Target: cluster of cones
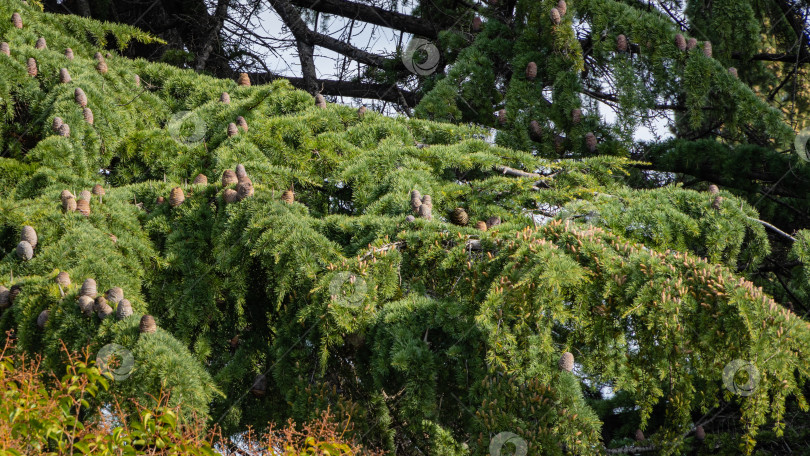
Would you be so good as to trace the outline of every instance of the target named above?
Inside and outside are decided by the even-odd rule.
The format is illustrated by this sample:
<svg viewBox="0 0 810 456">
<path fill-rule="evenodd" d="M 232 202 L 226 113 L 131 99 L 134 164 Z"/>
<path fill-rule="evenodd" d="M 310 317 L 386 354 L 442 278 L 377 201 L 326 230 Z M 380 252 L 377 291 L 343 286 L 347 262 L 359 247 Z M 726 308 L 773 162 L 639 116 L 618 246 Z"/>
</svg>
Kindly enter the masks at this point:
<svg viewBox="0 0 810 456">
<path fill-rule="evenodd" d="M 34 253 L 34 249 L 37 247 L 38 241 L 37 234 L 33 227 L 27 225 L 22 227 L 20 240 L 16 248 L 16 255 L 23 261 L 28 261 L 32 259 Z"/>
<path fill-rule="evenodd" d="M 60 195 L 63 211 L 67 213 L 70 212 L 79 212 L 88 217 L 91 214 L 90 201 L 93 195 L 98 196 L 101 204 L 103 201 L 103 196 L 107 193 L 101 184 L 95 184 L 91 191 L 84 190 L 79 193 L 79 197 L 77 198 L 68 190 L 63 190 Z"/>
</svg>

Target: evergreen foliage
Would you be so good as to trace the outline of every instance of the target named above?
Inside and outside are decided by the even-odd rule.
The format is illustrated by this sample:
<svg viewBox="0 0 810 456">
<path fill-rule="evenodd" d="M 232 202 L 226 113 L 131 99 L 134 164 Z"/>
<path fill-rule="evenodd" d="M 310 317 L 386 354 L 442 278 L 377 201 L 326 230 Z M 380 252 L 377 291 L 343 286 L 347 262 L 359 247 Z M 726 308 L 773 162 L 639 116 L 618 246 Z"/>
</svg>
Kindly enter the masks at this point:
<svg viewBox="0 0 810 456">
<path fill-rule="evenodd" d="M 506 106 L 507 124 L 524 126 L 498 135 L 498 145 L 490 144 L 483 129 L 409 118 L 391 118 L 332 104 L 320 110 L 313 98 L 282 80 L 252 87 L 142 60 L 106 56 L 107 73 L 98 72 L 94 52 L 103 52 L 109 34 L 118 48 L 152 39 L 136 29 L 72 17 L 59 19 L 18 1 L 0 3 L 0 38 L 10 43 L 10 56 L 0 55 L 0 100 L 4 115 L 0 137 L 0 285 L 21 290 L 0 316 L 0 331 L 14 330 L 20 350 L 43 354 L 50 370 L 64 366 L 60 340 L 71 350 L 117 343 L 133 351 L 137 366 L 130 378 L 112 383 L 110 389 L 147 403 L 158 388 L 170 390 L 172 401 L 235 434 L 270 421 L 309 421 L 330 407 L 341 420 L 351 419 L 368 446 L 411 454 L 487 454 L 497 435 L 508 430 L 528 442 L 529 454 L 597 454 L 633 435 L 605 433 L 605 424 L 615 417 L 597 391 L 609 385 L 623 402 L 639 408 L 630 415 L 662 454 L 679 454 L 698 444 L 693 431 L 714 409 L 732 407 L 740 424 L 710 431 L 708 438 L 728 452 L 752 453 L 764 424 L 778 436 L 784 431 L 786 403 L 808 410 L 802 391 L 810 372 L 810 326 L 738 274 L 759 265 L 772 248 L 751 204 L 724 190 L 719 210 L 712 207 L 715 195 L 675 186 L 652 190 L 634 190 L 619 140 L 586 114 L 567 139 L 582 148 L 587 131 L 599 137 L 599 156 L 552 161 L 550 138 L 527 147 L 529 121 L 540 117 L 564 126 L 579 103 L 572 92 L 582 57 L 569 25 L 575 7 L 633 40 L 660 24 L 637 24 L 627 4 L 581 1 L 569 6 L 559 28 L 528 26 L 513 38 L 517 46 L 536 48 L 541 32 L 556 48 L 519 57 L 548 63 L 538 69 L 538 80 L 554 74 L 555 103 L 526 113 L 519 99 L 541 96 L 541 88 L 515 84 Z M 677 54 L 673 36 L 659 34 L 651 44 L 689 84 L 702 85 L 694 96 L 728 99 L 730 115 L 754 121 L 775 138 L 787 135 L 779 117 L 702 53 Z M 502 52 L 507 29 L 488 21 L 475 46 L 467 48 L 434 93 L 451 92 L 452 78 L 480 70 L 485 81 L 487 52 Z M 95 279 L 99 293 L 120 286 L 133 314 L 121 320 L 83 314 L 77 303 L 85 278 Z M 752 362 L 761 377 L 751 396 L 734 395 L 723 386 L 723 367 L 736 358 Z M 98 184 L 105 190 L 89 197 L 89 214 L 63 211 L 60 196 L 65 188 L 78 198 Z M 465 108 L 428 97 L 419 109 L 430 118 L 451 119 Z M 33 226 L 39 239 L 31 260 L 22 262 L 15 253 L 23 226 Z M 431 196 L 432 218 L 412 218 L 411 190 Z M 549 21 L 550 1 L 526 7 L 531 24 Z M 249 180 L 221 185 L 221 175 L 243 164 Z M 89 124 L 74 96 L 80 87 L 95 120 Z M 142 316 L 153 315 L 159 328 L 152 333 L 138 331 Z M 248 182 L 253 191 L 229 202 L 224 194 Z M 561 370 L 557 362 L 565 351 L 577 360 L 572 372 Z M 226 127 L 241 116 L 250 127 L 230 136 Z M 263 394 L 249 394 L 259 374 L 267 374 Z M 56 116 L 71 128 L 69 137 L 51 129 Z M 450 221 L 460 207 L 470 220 L 465 227 Z M 30 57 L 37 59 L 38 76 L 29 76 L 25 67 Z M 684 119 L 695 126 L 705 121 L 692 109 Z M 184 201 L 169 205 L 173 188 L 181 188 Z M 25 25 L 19 30 L 8 19 L 18 11 Z M 630 77 L 626 94 L 644 94 Z M 545 208 L 563 208 L 551 221 L 543 215 Z M 501 218 L 482 232 L 474 222 Z M 809 253 L 797 243 L 791 255 L 804 259 Z M 71 285 L 56 283 L 59 272 L 69 273 Z M 51 311 L 43 329 L 36 324 L 43 310 Z M 60 68 L 68 68 L 72 81 L 60 83 Z M 47 49 L 34 48 L 40 35 L 48 41 Z M 209 183 L 192 183 L 202 173 Z"/>
</svg>

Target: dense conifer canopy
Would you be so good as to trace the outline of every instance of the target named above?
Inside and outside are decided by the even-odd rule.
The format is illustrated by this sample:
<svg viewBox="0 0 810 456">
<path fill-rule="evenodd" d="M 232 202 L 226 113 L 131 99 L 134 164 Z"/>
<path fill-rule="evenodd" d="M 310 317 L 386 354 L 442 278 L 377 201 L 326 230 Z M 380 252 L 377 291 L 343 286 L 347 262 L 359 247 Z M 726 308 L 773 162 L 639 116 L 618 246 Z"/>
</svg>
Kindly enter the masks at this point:
<svg viewBox="0 0 810 456">
<path fill-rule="evenodd" d="M 0 331 L 13 330 L 20 350 L 44 354 L 48 369 L 63 369 L 62 340 L 70 350 L 116 343 L 133 352 L 135 370 L 110 388 L 145 402 L 161 388 L 172 391 L 171 401 L 236 435 L 251 425 L 316 418 L 326 408 L 354 422 L 365 445 L 403 454 L 488 454 L 503 441 L 526 442 L 528 454 L 593 454 L 630 444 L 638 427 L 647 439 L 637 445 L 672 455 L 703 444 L 729 453 L 753 451 L 759 437 L 781 439 L 788 409 L 806 411 L 805 383 L 810 373 L 810 325 L 748 279 L 775 250 L 756 209 L 747 199 L 721 188 L 718 193 L 675 185 L 640 190 L 638 164 L 619 153 L 620 141 L 599 142 L 600 153 L 561 159 L 526 146 L 531 116 L 521 114 L 519 97 L 508 98 L 506 123 L 526 123 L 521 129 L 506 129 L 495 145 L 484 128 L 405 117 L 392 118 L 335 104 L 320 107 L 313 97 L 282 80 L 250 86 L 156 63 L 120 57 L 115 48 L 154 39 L 131 27 L 43 13 L 38 6 L 12 0 L 0 4 L 0 39 L 8 44 L 10 56 L 0 52 L 0 307 Z M 660 33 L 653 44 L 684 70 L 685 83 L 706 81 L 705 96 L 719 90 L 738 111 L 729 112 L 783 142 L 792 136 L 778 114 L 703 53 L 680 54 L 669 36 Z M 754 390 L 736 395 L 723 379 L 724 369 L 736 360 L 751 363 L 758 375 Z M 562 91 L 549 109 L 566 120 L 577 104 Z M 635 25 L 625 5 L 612 2 L 614 24 Z M 446 120 L 453 105 L 423 103 L 428 116 Z M 809 255 L 803 230 L 788 255 L 802 261 Z M 582 133 L 582 149 L 598 121 L 586 117 L 572 131 Z M 685 122 L 700 124 L 701 109 L 688 101 Z M 547 65 L 577 65 L 567 55 L 543 59 Z M 574 36 L 555 31 L 554 42 L 564 47 Z M 468 72 L 458 63 L 445 81 Z M 543 137 L 539 147 L 552 150 L 555 142 Z M 555 85 L 574 84 L 559 72 Z M 705 442 L 695 437 L 699 427 L 707 429 Z M 22 241 L 32 249 L 18 254 Z M 10 19 L 18 12 L 22 28 Z"/>
</svg>

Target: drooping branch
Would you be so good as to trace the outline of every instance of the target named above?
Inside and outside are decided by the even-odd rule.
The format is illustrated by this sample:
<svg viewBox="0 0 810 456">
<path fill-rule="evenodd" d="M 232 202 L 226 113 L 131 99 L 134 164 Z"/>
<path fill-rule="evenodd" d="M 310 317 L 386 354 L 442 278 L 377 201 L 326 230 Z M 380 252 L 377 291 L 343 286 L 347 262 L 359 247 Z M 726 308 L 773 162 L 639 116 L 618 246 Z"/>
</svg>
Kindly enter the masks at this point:
<svg viewBox="0 0 810 456">
<path fill-rule="evenodd" d="M 354 19 L 371 24 L 381 26 L 432 39 L 436 39 L 441 28 L 437 25 L 425 19 L 388 10 L 374 6 L 345 0 L 291 0 L 292 5 L 309 9 L 318 12 L 336 15 Z"/>
<path fill-rule="evenodd" d="M 402 89 L 392 84 L 383 84 L 352 81 L 343 81 L 327 79 L 322 79 L 314 81 L 321 94 L 351 98 L 362 98 L 375 99 L 400 104 L 404 101 L 410 106 L 415 106 L 421 98 L 419 94 Z M 306 85 L 303 78 L 288 77 L 266 72 L 260 73 L 249 73 L 251 80 L 259 84 L 269 82 L 281 78 L 289 80 L 294 87 L 304 89 Z"/>
<path fill-rule="evenodd" d="M 309 53 L 309 46 L 317 45 L 346 56 L 362 63 L 380 68 L 390 62 L 397 66 L 395 62 L 373 53 L 364 50 L 350 44 L 327 35 L 310 30 L 293 5 L 287 0 L 268 0 L 290 30 L 298 43 L 299 55 L 302 67 L 306 66 L 301 53 Z M 300 44 L 303 40 L 307 44 L 302 51 Z M 311 67 L 314 75 L 314 60 Z M 311 59 L 307 59 L 307 65 L 309 65 Z M 308 77 L 305 73 L 304 78 Z"/>
</svg>

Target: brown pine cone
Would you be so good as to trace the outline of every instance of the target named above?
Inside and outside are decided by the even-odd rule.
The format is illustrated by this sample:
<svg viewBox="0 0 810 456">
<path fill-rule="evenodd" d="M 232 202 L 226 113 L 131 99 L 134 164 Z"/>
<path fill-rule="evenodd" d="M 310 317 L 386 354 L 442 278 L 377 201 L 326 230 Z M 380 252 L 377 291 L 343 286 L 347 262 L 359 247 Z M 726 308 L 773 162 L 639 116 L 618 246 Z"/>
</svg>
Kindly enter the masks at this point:
<svg viewBox="0 0 810 456">
<path fill-rule="evenodd" d="M 156 327 L 157 329 L 156 323 L 154 319 L 151 315 L 144 315 L 141 319 L 139 327 L 139 331 L 142 333 L 152 333 L 156 332 Z"/>
<path fill-rule="evenodd" d="M 29 58 L 27 62 L 27 71 L 29 75 L 33 77 L 37 76 L 38 72 L 37 61 L 33 58 Z"/>
<path fill-rule="evenodd" d="M 573 368 L 574 364 L 574 355 L 570 352 L 564 352 L 560 358 L 558 364 L 559 368 L 564 371 L 571 372 Z"/>
<path fill-rule="evenodd" d="M 284 202 L 288 204 L 292 204 L 295 200 L 295 195 L 294 191 L 290 190 L 286 190 L 282 193 L 281 200 Z"/>
<path fill-rule="evenodd" d="M 233 170 L 227 169 L 223 173 L 221 180 L 222 186 L 225 187 L 238 183 L 238 178 Z"/>
<path fill-rule="evenodd" d="M 248 74 L 246 73 L 240 73 L 238 80 L 238 85 L 241 86 L 251 86 L 251 82 Z"/>
<path fill-rule="evenodd" d="M 526 77 L 529 81 L 533 81 L 536 78 L 537 74 L 537 66 L 535 62 L 528 62 L 527 66 L 525 71 Z"/>
<path fill-rule="evenodd" d="M 78 199 L 80 200 L 75 200 L 76 206 L 76 211 L 77 211 L 81 213 L 85 216 L 89 216 L 91 213 L 90 204 L 88 200 L 82 199 Z"/>
<path fill-rule="evenodd" d="M 185 199 L 184 193 L 181 187 L 174 187 L 170 193 L 169 202 L 172 207 L 176 207 L 183 203 Z"/>
<path fill-rule="evenodd" d="M 193 184 L 206 185 L 208 184 L 208 181 L 207 176 L 201 173 L 194 178 L 193 183 Z"/>
<path fill-rule="evenodd" d="M 97 286 L 95 280 L 91 278 L 87 278 L 83 283 L 80 292 L 80 296 L 87 296 L 94 299 L 97 295 Z"/>
<path fill-rule="evenodd" d="M 69 83 L 73 80 L 72 79 L 67 68 L 62 68 L 61 67 L 59 76 L 60 80 L 60 83 L 64 84 Z"/>
</svg>

